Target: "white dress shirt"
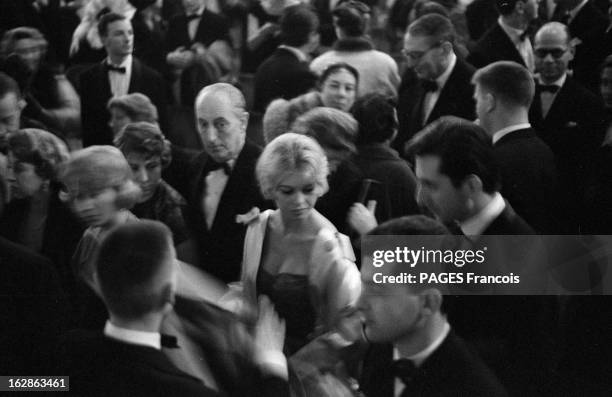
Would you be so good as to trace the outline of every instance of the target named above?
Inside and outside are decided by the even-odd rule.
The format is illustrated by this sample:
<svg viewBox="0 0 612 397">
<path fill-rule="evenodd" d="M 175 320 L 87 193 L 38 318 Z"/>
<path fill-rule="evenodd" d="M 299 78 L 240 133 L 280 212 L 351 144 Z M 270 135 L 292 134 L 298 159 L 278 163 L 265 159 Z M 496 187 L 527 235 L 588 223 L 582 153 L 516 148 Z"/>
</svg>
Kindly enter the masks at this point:
<svg viewBox="0 0 612 397">
<path fill-rule="evenodd" d="M 122 73 L 115 71 L 108 70 L 108 75 L 112 96 L 115 97 L 122 96 L 128 94 L 132 70 L 132 62 L 133 60 L 132 55 L 128 55 L 124 61 L 119 65 L 112 65 L 118 67 L 124 67 L 126 71 L 125 73 Z M 111 60 L 107 58 L 106 63 L 111 64 Z"/>
<path fill-rule="evenodd" d="M 517 124 L 506 127 L 495 132 L 492 138 L 492 141 L 494 145 L 503 137 L 508 134 L 514 131 L 530 128 L 531 128 L 531 124 L 529 123 L 519 123 L 521 124 Z"/>
<path fill-rule="evenodd" d="M 151 347 L 161 351 L 161 337 L 160 333 L 134 330 L 124 328 L 116 326 L 108 319 L 104 328 L 104 335 L 110 338 L 118 340 L 122 342 L 130 344 Z"/>
<path fill-rule="evenodd" d="M 393 360 L 397 360 L 403 358 L 410 360 L 416 367 L 420 367 L 439 347 L 447 337 L 451 327 L 449 323 L 445 322 L 441 333 L 431 344 L 421 351 L 409 357 L 402 357 L 398 349 L 394 346 L 393 353 Z M 400 397 L 404 390 L 405 386 L 401 380 L 396 378 L 394 386 L 394 397 Z"/>
<path fill-rule="evenodd" d="M 535 63 L 534 59 L 533 50 L 529 37 L 525 37 L 522 41 L 520 36 L 525 32 L 514 28 L 508 25 L 499 16 L 498 22 L 502 29 L 508 36 L 512 42 L 515 46 L 522 58 L 528 70 L 533 73 L 535 69 Z"/>
<path fill-rule="evenodd" d="M 432 92 L 428 92 L 423 99 L 423 124 L 426 124 L 429 117 L 439 98 L 441 92 L 449 78 L 457 62 L 457 58 L 455 54 L 451 51 L 450 57 L 450 61 L 448 66 L 446 70 L 435 80 L 437 84 L 437 90 Z"/>
<path fill-rule="evenodd" d="M 547 92 L 541 92 L 540 95 L 541 107 L 542 115 L 542 119 L 546 118 L 547 115 L 559 91 L 555 93 Z M 538 80 L 540 85 L 554 85 L 560 88 L 564 85 L 566 80 L 567 74 L 565 74 L 560 78 L 551 84 L 545 84 L 538 75 Z"/>
<path fill-rule="evenodd" d="M 499 192 L 495 192 L 492 200 L 478 213 L 472 217 L 460 223 L 459 225 L 464 234 L 468 237 L 479 237 L 484 231 L 503 211 L 506 205 L 503 198 Z"/>
<path fill-rule="evenodd" d="M 208 229 L 210 230 L 214 221 L 221 197 L 227 184 L 229 177 L 223 169 L 218 169 L 210 172 L 205 176 L 205 193 L 202 204 Z M 235 160 L 228 161 L 228 165 L 233 169 L 235 162 Z"/>
</svg>

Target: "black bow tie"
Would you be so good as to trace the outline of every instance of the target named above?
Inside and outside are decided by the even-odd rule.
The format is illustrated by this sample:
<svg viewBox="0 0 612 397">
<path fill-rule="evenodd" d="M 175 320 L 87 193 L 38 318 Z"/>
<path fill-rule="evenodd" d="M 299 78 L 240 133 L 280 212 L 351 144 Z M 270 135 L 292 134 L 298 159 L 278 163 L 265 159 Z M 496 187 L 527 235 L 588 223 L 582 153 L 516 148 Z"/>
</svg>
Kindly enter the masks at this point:
<svg viewBox="0 0 612 397">
<path fill-rule="evenodd" d="M 126 67 L 121 67 L 115 66 L 111 64 L 106 63 L 105 66 L 105 67 L 107 71 L 111 71 L 123 74 L 127 73 L 126 72 Z"/>
<path fill-rule="evenodd" d="M 212 160 L 210 160 L 207 168 L 208 172 L 208 173 L 222 168 L 226 175 L 230 175 L 230 174 L 232 170 L 231 166 L 226 162 L 224 163 L 219 163 Z"/>
<path fill-rule="evenodd" d="M 438 85 L 436 81 L 430 80 L 423 80 L 422 82 L 422 86 L 426 93 L 427 92 L 436 92 L 438 89 Z"/>
<path fill-rule="evenodd" d="M 177 342 L 177 338 L 175 336 L 166 334 L 161 334 L 161 346 L 165 348 L 179 348 L 179 346 Z"/>
<path fill-rule="evenodd" d="M 556 85 L 541 85 L 539 86 L 538 87 L 540 92 L 542 93 L 546 92 L 554 94 L 557 93 L 560 87 Z"/>
<path fill-rule="evenodd" d="M 415 365 L 411 360 L 405 359 L 399 359 L 393 361 L 392 366 L 392 372 L 394 376 L 398 378 L 406 385 L 410 384 L 414 379 L 417 372 L 417 369 Z"/>
<path fill-rule="evenodd" d="M 188 22 L 196 19 L 198 19 L 202 16 L 199 14 L 190 14 L 192 15 L 187 15 L 186 17 Z"/>
</svg>

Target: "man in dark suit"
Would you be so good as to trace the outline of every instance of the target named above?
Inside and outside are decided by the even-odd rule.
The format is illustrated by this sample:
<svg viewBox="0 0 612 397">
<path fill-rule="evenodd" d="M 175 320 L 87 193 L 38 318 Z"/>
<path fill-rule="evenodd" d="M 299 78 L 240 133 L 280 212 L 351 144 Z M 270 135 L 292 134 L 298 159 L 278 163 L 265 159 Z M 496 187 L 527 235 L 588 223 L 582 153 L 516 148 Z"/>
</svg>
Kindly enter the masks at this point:
<svg viewBox="0 0 612 397">
<path fill-rule="evenodd" d="M 263 113 L 270 102 L 276 98 L 291 99 L 308 91 L 314 87 L 316 82 L 316 77 L 309 69 L 309 54 L 319 45 L 318 19 L 315 13 L 304 5 L 297 5 L 285 9 L 280 21 L 282 43 L 271 56 L 260 65 L 255 75 L 254 98 L 254 110 Z"/>
<path fill-rule="evenodd" d="M 233 53 L 229 31 L 229 25 L 224 17 L 206 9 L 204 0 L 183 0 L 184 14 L 177 15 L 170 19 L 166 36 L 166 60 L 170 68 L 172 82 L 180 84 L 180 95 L 176 98 L 182 105 L 190 107 L 200 89 L 209 84 L 217 82 L 219 78 L 232 69 L 232 59 Z"/>
<path fill-rule="evenodd" d="M 236 281 L 239 277 L 242 258 L 245 225 L 237 222 L 237 215 L 247 213 L 255 207 L 262 209 L 266 205 L 255 180 L 255 165 L 262 149 L 245 140 L 249 115 L 245 109 L 245 100 L 241 92 L 230 84 L 218 83 L 206 87 L 199 93 L 195 106 L 197 127 L 205 150 L 193 162 L 188 175 L 190 181 L 187 192 L 182 192 L 188 203 L 185 218 L 195 237 L 197 248 L 197 265 L 214 276 L 226 282 Z"/>
<path fill-rule="evenodd" d="M 144 220 L 140 222 L 121 225 L 115 229 L 104 239 L 97 254 L 96 279 L 102 297 L 110 315 L 103 331 L 73 331 L 67 335 L 60 349 L 63 369 L 61 373 L 70 375 L 70 390 L 80 395 L 102 396 L 164 396 L 168 395 L 209 396 L 221 395 L 214 381 L 207 385 L 177 368 L 161 348 L 168 346 L 169 337 L 160 334 L 161 324 L 173 308 L 177 285 L 178 269 L 170 231 L 164 224 L 154 221 Z M 256 345 L 255 354 L 261 346 L 262 395 L 288 395 L 286 362 L 274 363 L 270 355 L 281 353 L 282 343 L 276 343 L 284 337 L 283 331 L 265 336 L 275 341 L 266 345 L 262 344 Z M 270 325 L 283 328 L 269 306 L 259 306 L 266 311 L 266 321 L 258 323 L 270 331 Z M 172 347 L 177 347 L 175 340 Z"/>
<path fill-rule="evenodd" d="M 113 134 L 109 125 L 110 115 L 107 105 L 108 101 L 113 97 L 121 96 L 130 93 L 139 92 L 149 97 L 158 110 L 160 123 L 163 128 L 165 124 L 166 95 L 164 81 L 159 74 L 133 57 L 133 33 L 130 21 L 120 14 L 108 13 L 101 18 L 97 26 L 108 56 L 104 61 L 91 67 L 82 74 L 80 87 L 83 146 L 100 145 L 113 145 Z"/>
<path fill-rule="evenodd" d="M 553 19 L 568 26 L 571 36 L 574 41 L 575 52 L 570 67 L 573 71 L 573 77 L 591 91 L 597 93 L 598 83 L 598 76 L 595 72 L 608 54 L 605 41 L 606 31 L 608 20 L 598 7 L 596 2 L 592 0 L 556 0 L 557 5 Z"/>
<path fill-rule="evenodd" d="M 494 1 L 488 0 L 475 0 L 467 5 L 465 13 L 466 21 L 469 34 L 471 40 L 477 41 L 484 35 L 486 31 L 497 23 L 499 12 Z"/>
<path fill-rule="evenodd" d="M 492 138 L 495 156 L 500 167 L 502 185 L 501 193 L 518 213 L 523 218 L 539 232 L 552 234 L 556 231 L 553 226 L 553 214 L 550 209 L 556 193 L 556 172 L 554 156 L 551 150 L 536 134 L 529 123 L 528 114 L 535 90 L 535 84 L 532 76 L 527 69 L 516 63 L 508 61 L 499 61 L 478 70 L 474 75 L 476 110 L 480 124 Z"/>
<path fill-rule="evenodd" d="M 534 67 L 534 61 L 531 43 L 526 33 L 530 23 L 537 18 L 538 14 L 537 0 L 496 0 L 496 5 L 500 15 L 496 23 L 481 37 L 466 60 L 477 68 L 482 67 L 499 60 L 507 60 L 516 62 L 525 66 L 533 73 Z"/>
<path fill-rule="evenodd" d="M 364 321 L 363 334 L 370 345 L 364 357 L 360 379 L 360 386 L 365 395 L 381 397 L 404 396 L 432 397 L 437 396 L 507 396 L 506 392 L 493 373 L 476 354 L 472 352 L 464 340 L 451 329 L 443 307 L 443 297 L 440 290 L 419 284 L 395 284 L 379 282 L 383 276 L 396 276 L 408 271 L 409 267 L 397 262 L 387 263 L 380 267 L 375 267 L 369 252 L 365 252 L 361 271 L 362 279 L 362 293 L 358 305 Z M 392 220 L 380 225 L 368 234 L 373 237 L 387 235 L 443 235 L 449 232 L 439 223 L 423 216 L 409 216 Z M 380 242 L 375 249 L 383 248 L 386 243 Z"/>
<path fill-rule="evenodd" d="M 398 134 L 392 146 L 403 155 L 405 142 L 426 125 L 444 115 L 452 115 L 472 120 L 474 119 L 473 87 L 470 83 L 474 68 L 456 56 L 453 50 L 455 36 L 451 21 L 440 15 L 430 14 L 422 17 L 412 23 L 409 27 L 404 40 L 403 52 L 408 61 L 408 69 L 404 75 L 399 90 L 398 110 L 399 128 Z"/>
<path fill-rule="evenodd" d="M 540 73 L 536 81 L 536 93 L 530 109 L 529 118 L 531 123 L 554 153 L 559 177 L 559 186 L 563 196 L 559 198 L 559 211 L 567 232 L 577 233 L 579 216 L 581 212 L 581 198 L 585 189 L 584 182 L 592 160 L 603 139 L 606 118 L 602 100 L 574 80 L 567 73 L 568 64 L 573 56 L 573 50 L 570 44 L 570 38 L 567 28 L 558 22 L 552 22 L 543 26 L 535 36 L 535 50 L 536 64 Z"/>
</svg>

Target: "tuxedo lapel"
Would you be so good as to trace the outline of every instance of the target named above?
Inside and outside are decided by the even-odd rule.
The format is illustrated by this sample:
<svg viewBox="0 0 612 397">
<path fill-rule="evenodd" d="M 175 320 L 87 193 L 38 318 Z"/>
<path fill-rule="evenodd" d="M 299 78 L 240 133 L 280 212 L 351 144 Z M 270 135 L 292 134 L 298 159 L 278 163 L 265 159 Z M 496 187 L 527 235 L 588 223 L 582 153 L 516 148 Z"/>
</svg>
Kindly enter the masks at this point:
<svg viewBox="0 0 612 397">
<path fill-rule="evenodd" d="M 566 110 L 568 107 L 568 102 L 571 102 L 570 98 L 568 98 L 568 80 L 566 79 L 565 83 L 559 90 L 553 101 L 547 114 L 543 119 L 544 123 L 550 120 L 563 120 L 567 118 L 566 114 Z M 541 118 L 541 103 L 538 99 L 539 104 L 540 116 Z M 538 93 L 538 98 L 540 97 Z"/>
<path fill-rule="evenodd" d="M 98 94 L 100 99 L 100 103 L 106 104 L 108 100 L 112 97 L 112 95 L 109 78 L 108 73 L 105 67 L 105 59 L 99 66 L 99 85 L 100 83 Z"/>
<path fill-rule="evenodd" d="M 142 92 L 142 86 L 141 88 L 142 81 L 141 74 L 142 76 L 141 64 L 134 57 L 132 60 L 132 68 L 128 90 L 128 93 Z"/>
<path fill-rule="evenodd" d="M 425 120 L 423 118 L 423 108 L 424 98 L 426 93 L 422 86 L 422 82 L 419 78 L 414 88 L 413 97 L 415 102 L 411 112 L 409 121 L 410 125 L 410 131 L 413 131 L 415 134 L 423 128 Z"/>
</svg>

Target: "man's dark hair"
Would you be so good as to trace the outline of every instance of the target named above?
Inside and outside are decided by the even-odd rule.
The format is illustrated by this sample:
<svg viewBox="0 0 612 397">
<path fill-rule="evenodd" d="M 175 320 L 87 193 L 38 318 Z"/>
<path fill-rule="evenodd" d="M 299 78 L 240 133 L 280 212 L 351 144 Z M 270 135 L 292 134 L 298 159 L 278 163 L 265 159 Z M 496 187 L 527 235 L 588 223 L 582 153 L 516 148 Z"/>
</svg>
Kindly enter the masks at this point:
<svg viewBox="0 0 612 397">
<path fill-rule="evenodd" d="M 435 43 L 449 42 L 454 45 L 455 41 L 455 30 L 451 22 L 448 18 L 438 14 L 426 14 L 414 21 L 408 26 L 407 31 L 411 36 L 419 36 L 430 37 Z"/>
<path fill-rule="evenodd" d="M 308 43 L 311 34 L 317 31 L 319 27 L 319 20 L 317 14 L 309 7 L 305 5 L 295 5 L 285 9 L 280 19 L 281 37 L 284 44 L 295 47 L 300 47 Z"/>
<path fill-rule="evenodd" d="M 514 10 L 517 2 L 520 1 L 526 2 L 523 0 L 495 0 L 496 9 L 497 8 L 501 15 L 507 15 L 511 14 Z"/>
<path fill-rule="evenodd" d="M 108 33 L 108 27 L 111 23 L 122 20 L 127 20 L 127 18 L 120 14 L 110 12 L 105 14 L 99 19 L 98 24 L 98 30 L 100 37 L 106 37 Z"/>
<path fill-rule="evenodd" d="M 491 91 L 495 97 L 510 105 L 530 108 L 535 92 L 535 82 L 530 72 L 523 66 L 517 63 L 509 61 L 498 61 L 476 71 L 472 79 L 473 84 L 479 85 L 486 90 Z"/>
<path fill-rule="evenodd" d="M 16 98 L 21 98 L 21 91 L 16 81 L 11 77 L 5 73 L 0 72 L 0 99 L 5 97 L 8 93 L 13 93 L 18 97 Z"/>
<path fill-rule="evenodd" d="M 357 144 L 360 145 L 385 142 L 393 136 L 398 126 L 395 109 L 395 103 L 394 99 L 379 93 L 370 93 L 358 99 L 353 106 L 351 112 L 359 125 L 359 130 L 357 138 Z"/>
<path fill-rule="evenodd" d="M 459 187 L 469 175 L 477 175 L 483 183 L 483 191 L 490 194 L 499 190 L 500 184 L 500 177 L 498 165 L 495 159 L 491 139 L 483 128 L 470 121 L 452 116 L 444 116 L 426 127 L 415 136 L 409 143 L 408 152 L 409 156 L 435 156 L 440 158 L 439 172 L 448 176 L 455 187 Z"/>
<path fill-rule="evenodd" d="M 145 220 L 123 224 L 111 231 L 101 244 L 96 259 L 96 266 L 97 276 L 103 297 L 109 311 L 124 318 L 135 319 L 156 310 L 164 305 L 164 297 L 160 290 L 158 276 L 167 269 L 172 241 L 171 233 L 167 226 L 157 221 Z"/>
</svg>

